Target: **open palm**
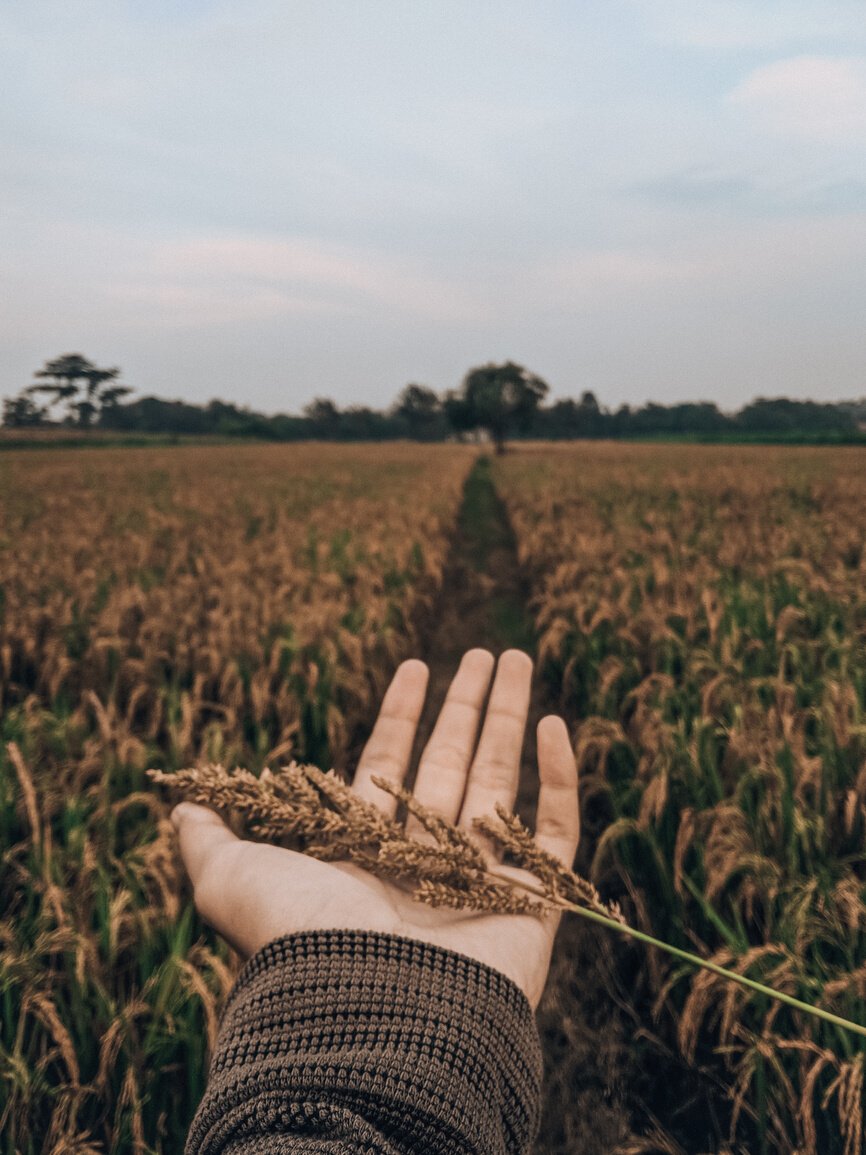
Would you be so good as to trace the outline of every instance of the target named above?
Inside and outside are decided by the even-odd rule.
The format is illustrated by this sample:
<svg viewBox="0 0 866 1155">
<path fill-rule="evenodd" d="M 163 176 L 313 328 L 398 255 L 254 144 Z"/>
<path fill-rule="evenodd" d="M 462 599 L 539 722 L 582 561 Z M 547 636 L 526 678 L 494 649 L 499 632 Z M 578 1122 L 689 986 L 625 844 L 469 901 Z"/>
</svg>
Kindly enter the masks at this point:
<svg viewBox="0 0 866 1155">
<path fill-rule="evenodd" d="M 277 937 L 302 931 L 348 929 L 400 934 L 459 952 L 503 972 L 523 990 L 533 1007 L 541 999 L 559 916 L 549 912 L 543 918 L 434 909 L 414 901 L 408 892 L 349 863 L 325 863 L 286 849 L 239 839 L 211 809 L 183 802 L 172 811 L 183 859 L 194 886 L 195 903 L 200 915 L 240 953 L 248 957 Z M 486 710 L 484 706 L 495 662 L 486 650 L 471 650 L 464 656 L 420 761 L 414 795 L 430 811 L 474 833 L 473 818 L 494 814 L 496 802 L 511 809 L 517 793 L 523 739 L 528 711 L 532 660 L 514 649 L 501 655 Z M 392 818 L 396 812 L 397 800 L 373 784 L 374 774 L 402 784 L 408 772 L 412 747 L 427 688 L 428 672 L 424 663 L 411 659 L 398 668 L 358 765 L 352 789 Z M 571 867 L 579 836 L 576 768 L 566 728 L 560 717 L 547 716 L 538 725 L 539 795 L 536 836 L 538 843 Z M 406 832 L 421 841 L 432 838 L 410 815 Z M 494 847 L 483 843 L 491 863 L 500 861 Z M 523 872 L 497 865 L 498 870 L 520 878 Z"/>
</svg>

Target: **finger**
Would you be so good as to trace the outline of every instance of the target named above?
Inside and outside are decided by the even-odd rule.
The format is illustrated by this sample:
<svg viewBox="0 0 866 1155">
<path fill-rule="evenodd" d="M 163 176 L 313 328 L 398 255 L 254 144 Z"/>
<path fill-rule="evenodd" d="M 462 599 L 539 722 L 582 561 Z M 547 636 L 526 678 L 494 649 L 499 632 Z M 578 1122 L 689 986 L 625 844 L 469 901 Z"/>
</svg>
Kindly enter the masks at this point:
<svg viewBox="0 0 866 1155">
<path fill-rule="evenodd" d="M 570 869 L 574 861 L 580 837 L 580 824 L 577 768 L 566 725 L 560 717 L 549 715 L 539 722 L 537 730 L 537 742 L 540 785 L 537 810 L 535 839 L 539 846 L 556 856 Z"/>
<path fill-rule="evenodd" d="M 208 808 L 189 802 L 182 802 L 174 808 L 171 814 L 171 820 L 178 834 L 180 852 L 183 862 L 194 888 L 200 887 L 217 852 L 226 845 L 239 843 L 240 839 L 228 828 L 220 816 Z"/>
<path fill-rule="evenodd" d="M 483 707 L 495 662 L 494 656 L 484 649 L 473 649 L 466 653 L 450 686 L 434 728 L 421 757 L 413 793 L 418 801 L 451 824 L 456 821 L 462 803 Z M 407 822 L 407 833 L 423 841 L 433 840 L 411 815 Z"/>
<path fill-rule="evenodd" d="M 419 660 L 410 659 L 399 666 L 386 693 L 373 730 L 360 758 L 351 788 L 363 799 L 374 804 L 389 817 L 394 817 L 397 807 L 397 800 L 372 783 L 372 775 L 382 776 L 397 785 L 402 783 L 407 773 L 417 726 L 423 708 L 429 674 L 427 666 Z"/>
<path fill-rule="evenodd" d="M 477 750 L 470 770 L 464 799 L 459 818 L 459 826 L 473 831 L 473 819 L 483 816 L 494 816 L 496 803 L 510 810 L 517 794 L 523 741 L 529 707 L 532 666 L 529 656 L 518 650 L 508 650 L 500 657 Z"/>
</svg>

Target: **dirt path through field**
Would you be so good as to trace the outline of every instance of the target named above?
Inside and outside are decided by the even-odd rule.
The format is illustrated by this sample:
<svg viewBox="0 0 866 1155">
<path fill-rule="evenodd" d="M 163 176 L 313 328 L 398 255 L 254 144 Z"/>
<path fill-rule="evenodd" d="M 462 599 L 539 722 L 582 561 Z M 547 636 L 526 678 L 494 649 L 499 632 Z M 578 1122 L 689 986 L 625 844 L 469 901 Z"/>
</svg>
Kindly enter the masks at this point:
<svg viewBox="0 0 866 1155">
<path fill-rule="evenodd" d="M 543 1117 L 534 1155 L 672 1155 L 676 1152 L 719 1150 L 719 1125 L 705 1085 L 675 1055 L 647 1045 L 646 1028 L 651 1019 L 648 1009 L 636 1013 L 630 991 L 629 964 L 613 957 L 614 940 L 604 931 L 568 914 L 560 926 L 547 987 L 537 1015 L 545 1061 Z M 519 569 L 513 533 L 491 478 L 490 464 L 482 458 L 469 476 L 439 600 L 428 620 L 418 654 L 431 668 L 427 705 L 417 735 L 409 783 L 463 653 L 472 647 L 485 647 L 497 655 L 513 646 L 534 655 L 535 641 L 528 591 Z M 539 718 L 559 707 L 547 698 L 541 677 L 535 676 L 516 811 L 533 828 L 537 785 L 535 730 Z M 577 868 L 585 871 L 605 822 L 603 815 L 585 820 Z M 354 765 L 366 735 L 357 734 L 347 764 Z M 612 992 L 614 974 L 623 985 L 617 998 Z"/>
<path fill-rule="evenodd" d="M 537 1017 L 545 1050 L 546 1090 L 543 1119 L 536 1155 L 608 1155 L 631 1136 L 628 1113 L 613 1087 L 629 1080 L 621 1020 L 611 1014 L 611 1001 L 601 987 L 598 931 L 570 916 L 560 928 L 549 984 Z M 528 593 L 519 571 L 513 534 L 491 480 L 489 464 L 482 459 L 469 478 L 440 602 L 420 655 L 430 666 L 430 690 L 416 745 L 415 762 L 426 741 L 463 652 L 478 645 L 498 654 L 512 646 L 534 653 L 534 635 L 527 605 Z M 535 755 L 535 725 L 549 709 L 540 680 L 536 677 L 527 732 L 517 809 L 523 819 L 533 825 L 537 783 Z"/>
</svg>

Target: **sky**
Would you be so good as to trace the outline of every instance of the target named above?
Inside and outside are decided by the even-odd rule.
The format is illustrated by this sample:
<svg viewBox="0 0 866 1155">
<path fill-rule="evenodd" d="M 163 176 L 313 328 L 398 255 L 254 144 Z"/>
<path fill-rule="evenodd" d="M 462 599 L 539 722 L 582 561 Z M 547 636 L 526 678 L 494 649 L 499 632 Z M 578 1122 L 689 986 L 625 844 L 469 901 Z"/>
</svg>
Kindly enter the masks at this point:
<svg viewBox="0 0 866 1155">
<path fill-rule="evenodd" d="M 217 397 L 268 412 L 297 412 L 317 395 L 348 404 L 388 405 L 409 381 L 453 389 L 475 365 L 514 359 L 546 379 L 555 398 L 593 390 L 605 406 L 707 399 L 730 411 L 759 395 L 835 400 L 866 395 L 866 12 L 860 0 L 216 0 L 4 0 L 0 17 L 0 396 L 17 394 L 46 359 L 80 351 L 101 367 L 118 365 L 135 392 L 202 402 Z"/>
</svg>

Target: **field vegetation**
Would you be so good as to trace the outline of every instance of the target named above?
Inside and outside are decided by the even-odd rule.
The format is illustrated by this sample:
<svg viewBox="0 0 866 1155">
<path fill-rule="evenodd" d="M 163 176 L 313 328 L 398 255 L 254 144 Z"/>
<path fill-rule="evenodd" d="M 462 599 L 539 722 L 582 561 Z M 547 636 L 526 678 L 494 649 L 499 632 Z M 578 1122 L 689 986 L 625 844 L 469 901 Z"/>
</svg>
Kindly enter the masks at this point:
<svg viewBox="0 0 866 1155">
<path fill-rule="evenodd" d="M 594 850 L 592 877 L 606 894 L 620 897 L 630 921 L 653 935 L 858 1022 L 866 1019 L 866 455 L 859 449 L 839 450 L 660 447 L 596 445 L 557 450 L 546 444 L 497 462 L 495 475 L 516 533 L 520 561 L 531 579 L 539 655 L 554 693 L 574 723 L 584 808 L 606 827 Z M 650 1011 L 657 1037 L 728 1090 L 732 1150 L 857 1155 L 863 1148 L 863 1040 L 705 973 L 678 967 L 660 953 L 622 949 L 620 961 L 634 1003 Z"/>
<path fill-rule="evenodd" d="M 372 711 L 396 662 L 411 652 L 437 592 L 472 450 L 442 446 L 420 456 L 414 446 L 396 445 L 373 452 L 352 447 L 252 447 L 6 454 L 0 462 L 0 1046 L 0 1152 L 179 1152 L 204 1082 L 208 1047 L 215 1035 L 219 1002 L 232 983 L 238 960 L 196 921 L 175 852 L 167 805 L 146 780 L 148 766 L 174 770 L 203 756 L 257 770 L 293 756 L 325 764 L 344 760 L 355 729 Z"/>
<path fill-rule="evenodd" d="M 445 620 L 443 581 L 471 584 L 478 604 L 456 614 L 439 678 L 446 682 L 456 653 L 473 644 L 534 644 L 545 682 L 543 710 L 561 710 L 573 726 L 582 783 L 584 862 L 605 900 L 619 902 L 629 922 L 646 932 L 862 1024 L 866 1008 L 866 449 L 531 443 L 473 469 L 478 450 L 458 445 L 279 445 L 5 452 L 0 462 L 0 1155 L 178 1152 L 204 1085 L 208 1051 L 239 960 L 196 919 L 176 853 L 166 800 L 145 777 L 148 766 L 170 772 L 206 759 L 259 772 L 295 759 L 345 769 L 393 668 Z M 662 1118 L 656 1138 L 605 1147 L 621 1154 L 858 1155 L 863 1146 L 863 1039 L 593 927 L 592 951 L 611 944 L 609 1019 L 641 1024 L 630 1045 L 641 1066 L 662 1070 L 678 1095 L 682 1071 L 704 1081 L 720 1114 L 703 1130 Z M 543 1031 L 573 1030 L 587 1015 L 568 958 L 558 957 Z M 568 1150 L 567 1106 L 547 1107 L 540 1151 Z M 559 1051 L 566 1069 L 548 1079 L 567 1105 L 575 1058 Z M 520 805 L 525 812 L 532 785 L 525 774 Z"/>
</svg>

